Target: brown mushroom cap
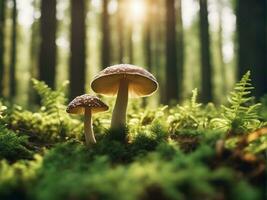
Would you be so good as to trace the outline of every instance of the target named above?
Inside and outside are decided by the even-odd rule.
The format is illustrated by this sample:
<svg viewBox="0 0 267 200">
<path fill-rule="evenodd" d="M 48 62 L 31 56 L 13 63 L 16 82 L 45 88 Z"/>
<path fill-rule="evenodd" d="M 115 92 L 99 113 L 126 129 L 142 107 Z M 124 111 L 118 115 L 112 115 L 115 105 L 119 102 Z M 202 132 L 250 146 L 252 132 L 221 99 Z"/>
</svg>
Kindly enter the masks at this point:
<svg viewBox="0 0 267 200">
<path fill-rule="evenodd" d="M 91 83 L 91 87 L 94 92 L 109 96 L 115 96 L 118 91 L 120 80 L 123 78 L 127 79 L 129 83 L 129 97 L 138 97 L 151 95 L 158 88 L 158 84 L 156 79 L 153 75 L 143 68 L 128 64 L 120 64 L 118 65 L 110 66 L 101 71 L 98 75 L 94 77 L 93 81 Z"/>
<path fill-rule="evenodd" d="M 85 110 L 86 107 L 91 108 L 92 113 L 96 113 L 108 110 L 109 108 L 108 106 L 97 97 L 92 95 L 84 94 L 85 95 L 78 96 L 73 100 L 71 101 L 67 107 L 66 112 L 73 114 L 84 114 Z"/>
</svg>

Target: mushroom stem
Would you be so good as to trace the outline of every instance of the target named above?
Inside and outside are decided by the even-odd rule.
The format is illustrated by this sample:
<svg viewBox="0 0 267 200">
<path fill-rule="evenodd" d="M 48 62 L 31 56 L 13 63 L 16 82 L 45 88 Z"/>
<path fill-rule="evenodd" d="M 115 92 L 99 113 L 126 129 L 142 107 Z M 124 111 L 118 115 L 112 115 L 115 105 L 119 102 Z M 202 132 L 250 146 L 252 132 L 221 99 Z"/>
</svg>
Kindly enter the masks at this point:
<svg viewBox="0 0 267 200">
<path fill-rule="evenodd" d="M 121 79 L 117 95 L 117 97 L 116 101 L 112 115 L 111 126 L 111 128 L 118 128 L 125 127 L 126 121 L 126 113 L 128 101 L 128 80 L 124 79 Z"/>
<path fill-rule="evenodd" d="M 85 107 L 85 114 L 84 125 L 85 139 L 86 145 L 88 145 L 96 143 L 96 141 L 94 135 L 93 128 L 92 128 L 91 109 L 87 107 Z"/>
</svg>

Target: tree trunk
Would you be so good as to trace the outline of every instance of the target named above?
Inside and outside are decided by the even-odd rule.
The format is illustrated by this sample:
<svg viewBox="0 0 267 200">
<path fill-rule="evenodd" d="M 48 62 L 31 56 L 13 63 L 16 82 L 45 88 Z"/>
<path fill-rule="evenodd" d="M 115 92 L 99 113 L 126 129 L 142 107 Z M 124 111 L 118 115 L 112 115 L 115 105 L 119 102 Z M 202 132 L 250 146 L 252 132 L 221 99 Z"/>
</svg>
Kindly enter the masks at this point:
<svg viewBox="0 0 267 200">
<path fill-rule="evenodd" d="M 239 80 L 248 70 L 251 70 L 251 75 L 252 83 L 255 88 L 253 91 L 253 95 L 257 98 L 259 98 L 267 93 L 267 79 L 266 48 L 266 29 L 266 18 L 266 14 L 267 4 L 265 0 L 237 0 L 237 24 L 238 50 L 238 76 Z"/>
<path fill-rule="evenodd" d="M 9 86 L 10 90 L 9 92 L 9 96 L 11 100 L 16 96 L 16 58 L 16 51 L 17 29 L 17 4 L 16 0 L 13 0 L 12 20 L 12 29 L 11 44 L 10 61 L 10 75 Z"/>
<path fill-rule="evenodd" d="M 152 21 L 152 29 L 153 40 L 156 42 L 153 42 L 153 61 L 152 61 L 154 69 L 155 69 L 154 72 L 158 81 L 161 82 L 161 86 L 159 89 L 159 101 L 162 105 L 166 102 L 165 97 L 166 99 L 165 89 L 165 85 L 164 81 L 165 77 L 165 68 L 162 68 L 163 63 L 165 62 L 165 58 L 161 55 L 165 53 L 165 27 L 163 26 L 165 22 L 163 18 L 165 13 L 162 12 L 162 3 L 166 3 L 159 0 L 153 0 L 151 5 L 153 10 Z"/>
<path fill-rule="evenodd" d="M 40 21 L 41 41 L 40 51 L 39 66 L 39 76 L 40 80 L 44 81 L 49 87 L 54 88 L 55 88 L 55 84 L 56 62 L 56 24 L 56 0 L 41 0 L 41 17 Z"/>
<path fill-rule="evenodd" d="M 145 21 L 143 27 L 143 37 L 144 41 L 143 42 L 144 46 L 145 64 L 148 70 L 151 71 L 152 63 L 152 55 L 151 38 L 151 25 L 152 21 L 151 17 L 152 17 L 151 7 L 152 1 L 150 0 L 146 0 L 146 12 Z"/>
<path fill-rule="evenodd" d="M 153 1 L 153 6 L 155 10 L 154 11 L 152 16 L 153 22 L 153 31 L 155 40 L 154 45 L 154 51 L 153 62 L 155 66 L 155 71 L 158 78 L 162 74 L 161 71 L 162 56 L 161 55 L 163 50 L 162 45 L 164 43 L 162 40 L 162 31 L 165 27 L 161 27 L 162 21 L 163 20 L 159 20 L 156 18 L 160 15 L 157 13 L 162 13 L 161 6 L 159 2 L 157 1 Z M 162 18 L 164 17 L 159 16 Z M 157 24 L 161 23 L 160 24 L 160 25 Z"/>
<path fill-rule="evenodd" d="M 118 4 L 117 17 L 117 24 L 118 38 L 118 42 L 119 54 L 118 59 L 119 63 L 123 63 L 124 51 L 124 20 L 124 15 L 123 0 L 118 0 Z"/>
<path fill-rule="evenodd" d="M 176 23 L 175 18 L 176 20 L 175 13 L 175 1 L 173 0 L 167 0 L 166 3 L 166 79 L 165 77 L 166 83 L 166 103 L 170 103 L 171 100 L 179 100 L 179 95 L 180 93 L 178 84 L 177 63 L 176 39 Z"/>
<path fill-rule="evenodd" d="M 218 5 L 219 24 L 218 39 L 219 58 L 219 65 L 221 73 L 222 85 L 222 94 L 225 95 L 226 95 L 227 91 L 227 87 L 226 72 L 223 53 L 223 36 L 222 19 L 223 15 L 222 17 L 223 2 L 222 1 L 224 0 L 219 0 Z"/>
<path fill-rule="evenodd" d="M 145 0 L 145 3 L 146 13 L 143 25 L 143 48 L 144 54 L 145 66 L 151 73 L 152 69 L 152 48 L 151 44 L 152 36 L 152 24 L 151 24 L 153 20 L 152 19 L 152 10 L 151 6 L 153 2 L 151 1 L 153 0 Z M 146 97 L 142 99 L 142 106 L 146 108 L 147 102 L 148 104 L 147 99 Z"/>
<path fill-rule="evenodd" d="M 39 55 L 39 41 L 40 39 L 38 34 L 39 30 L 39 19 L 38 21 L 35 17 L 35 13 L 37 9 L 38 11 L 39 5 L 40 4 L 36 1 L 38 0 L 33 0 L 32 2 L 32 6 L 34 10 L 33 17 L 32 15 L 33 22 L 31 26 L 31 32 L 30 51 L 30 68 L 29 72 L 30 74 L 30 78 L 37 78 L 38 70 L 38 56 L 35 55 Z M 33 105 L 31 104 L 37 104 L 38 102 L 38 98 L 37 94 L 34 90 L 33 88 L 31 79 L 29 80 L 28 93 L 28 105 L 31 106 Z"/>
<path fill-rule="evenodd" d="M 203 103 L 207 103 L 212 101 L 213 100 L 212 93 L 212 79 L 211 77 L 212 73 L 212 69 L 210 57 L 210 47 L 209 28 L 208 17 L 207 0 L 199 0 L 200 10 L 199 15 L 200 13 L 200 37 L 201 49 L 200 47 L 201 53 L 201 77 L 202 81 L 201 88 L 201 99 Z"/>
<path fill-rule="evenodd" d="M 108 6 L 109 0 L 103 0 L 102 3 L 103 3 L 102 6 L 103 6 L 102 9 L 102 40 L 101 47 L 102 45 L 101 52 L 101 57 L 102 67 L 103 69 L 109 66 L 110 66 L 110 57 L 111 59 L 110 52 L 110 32 L 109 21 Z"/>
<path fill-rule="evenodd" d="M 6 0 L 0 0 L 0 97 L 4 96 L 3 95 L 4 83 L 4 75 L 5 71 L 4 60 L 5 47 L 4 43 L 5 33 L 4 35 L 5 29 L 5 16 L 6 4 Z"/>
<path fill-rule="evenodd" d="M 133 46 L 132 33 L 133 31 L 132 24 L 129 24 L 128 31 L 128 42 L 127 40 L 128 48 L 128 61 L 130 64 L 134 64 L 134 55 Z"/>
<path fill-rule="evenodd" d="M 176 1 L 177 5 L 177 17 L 176 15 L 177 23 L 177 29 L 176 27 L 177 33 L 177 55 L 177 60 L 178 84 L 178 91 L 180 92 L 179 99 L 177 100 L 181 100 L 182 94 L 183 82 L 184 64 L 184 43 L 183 30 L 182 11 L 182 0 L 178 0 Z"/>
<path fill-rule="evenodd" d="M 85 43 L 86 45 L 86 41 L 85 18 L 85 0 L 71 0 L 71 48 L 70 73 L 69 75 L 70 79 L 70 98 L 72 99 L 79 95 L 81 95 L 85 93 L 85 85 L 86 61 L 85 56 L 86 48 Z"/>
</svg>

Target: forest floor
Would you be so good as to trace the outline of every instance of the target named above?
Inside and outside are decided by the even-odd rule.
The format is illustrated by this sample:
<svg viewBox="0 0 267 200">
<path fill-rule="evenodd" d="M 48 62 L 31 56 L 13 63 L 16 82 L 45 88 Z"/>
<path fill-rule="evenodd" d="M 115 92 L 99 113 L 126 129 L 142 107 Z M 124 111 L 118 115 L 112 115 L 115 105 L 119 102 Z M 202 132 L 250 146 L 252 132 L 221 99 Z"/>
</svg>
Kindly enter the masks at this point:
<svg viewBox="0 0 267 200">
<path fill-rule="evenodd" d="M 41 98 L 41 106 L 33 111 L 4 101 L 0 107 L 1 118 L 0 137 L 0 199 L 41 199 L 45 200 L 74 199 L 112 199 L 117 200 L 154 199 L 212 199 L 216 200 L 233 199 L 261 200 L 266 198 L 267 179 L 266 174 L 267 126 L 267 97 L 262 98 L 261 104 L 253 103 L 254 99 L 250 95 L 249 74 L 239 82 L 229 97 L 229 103 L 217 108 L 213 104 L 203 105 L 197 102 L 197 90 L 193 91 L 192 99 L 175 106 L 160 106 L 156 108 L 144 108 L 134 101 L 129 103 L 127 118 L 127 128 L 118 130 L 109 130 L 111 111 L 95 116 L 93 123 L 97 144 L 86 146 L 84 142 L 82 118 L 76 118 L 66 113 L 66 99 L 64 93 L 64 86 L 55 92 L 42 83 L 34 80 L 34 87 Z"/>
</svg>

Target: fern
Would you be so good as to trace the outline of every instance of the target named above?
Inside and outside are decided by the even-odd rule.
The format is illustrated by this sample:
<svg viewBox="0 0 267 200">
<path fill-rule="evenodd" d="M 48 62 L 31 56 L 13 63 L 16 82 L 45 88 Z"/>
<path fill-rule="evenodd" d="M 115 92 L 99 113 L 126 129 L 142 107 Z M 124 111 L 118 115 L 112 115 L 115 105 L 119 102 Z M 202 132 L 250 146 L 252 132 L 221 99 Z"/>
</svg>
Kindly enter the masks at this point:
<svg viewBox="0 0 267 200">
<path fill-rule="evenodd" d="M 219 128 L 227 131 L 234 134 L 237 133 L 244 133 L 251 130 L 259 127 L 260 123 L 258 114 L 258 110 L 261 105 L 260 103 L 254 104 L 252 106 L 253 98 L 251 95 L 251 90 L 255 88 L 251 86 L 250 71 L 248 71 L 236 85 L 228 98 L 229 106 L 222 106 L 222 113 L 220 118 L 216 118 L 211 121 L 215 126 Z"/>
<path fill-rule="evenodd" d="M 169 106 L 160 106 L 156 108 L 148 108 L 140 112 L 140 108 L 135 108 L 129 109 L 128 120 L 128 126 L 130 134 L 131 137 L 135 137 L 138 133 L 146 131 L 152 126 L 156 123 L 163 122 L 165 121 L 161 120 L 165 118 L 165 113 L 168 107 Z"/>
<path fill-rule="evenodd" d="M 201 104 L 197 102 L 197 98 L 198 92 L 195 88 L 192 92 L 192 96 L 190 101 L 186 103 L 183 106 L 177 105 L 177 107 L 173 109 L 170 109 L 170 115 L 167 120 L 169 124 L 169 130 L 170 132 L 174 132 L 178 129 L 194 129 L 198 128 L 201 123 L 200 114 L 200 110 Z"/>
<path fill-rule="evenodd" d="M 68 139 L 70 137 L 76 137 L 81 131 L 82 125 L 79 120 L 73 119 L 65 112 L 66 108 L 66 98 L 64 94 L 64 91 L 68 82 L 64 82 L 61 87 L 57 90 L 53 90 L 47 86 L 44 82 L 39 81 L 35 79 L 32 79 L 34 89 L 35 89 L 40 96 L 41 100 L 41 107 L 37 112 L 33 112 L 22 109 L 20 106 L 14 106 L 12 113 L 8 117 L 7 122 L 11 129 L 22 132 L 27 134 L 31 137 L 35 139 L 40 140 L 43 142 L 55 142 L 55 141 Z"/>
<path fill-rule="evenodd" d="M 60 87 L 59 89 L 55 90 L 53 90 L 49 87 L 43 81 L 39 81 L 35 79 L 32 79 L 33 84 L 33 88 L 34 88 L 41 98 L 41 103 L 42 107 L 41 108 L 41 112 L 45 113 L 45 122 L 49 121 L 53 124 L 49 123 L 57 130 L 54 131 L 59 133 L 57 134 L 61 134 L 63 129 L 66 124 L 66 120 L 69 121 L 70 117 L 66 114 L 65 109 L 66 111 L 66 107 L 65 105 L 67 100 L 65 96 L 64 92 L 66 88 L 69 83 L 69 81 L 65 81 Z M 53 122 L 48 119 L 54 119 Z"/>
<path fill-rule="evenodd" d="M 47 112 L 48 114 L 51 113 L 57 113 L 58 111 L 63 109 L 63 111 L 65 107 L 64 104 L 66 103 L 66 99 L 64 93 L 66 86 L 70 83 L 67 81 L 65 81 L 58 90 L 55 91 L 48 87 L 44 82 L 36 80 L 37 79 L 32 79 L 33 86 L 41 98 L 41 100 L 42 110 Z"/>
<path fill-rule="evenodd" d="M 0 128 L 0 157 L 1 159 L 5 158 L 6 159 L 12 161 L 19 159 L 31 158 L 32 154 L 32 152 L 31 151 L 27 149 L 28 141 L 26 136 L 19 136 L 15 133 L 7 129 L 6 127 L 2 126 Z"/>
</svg>

